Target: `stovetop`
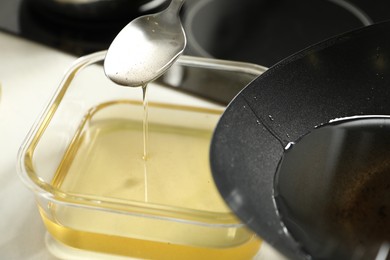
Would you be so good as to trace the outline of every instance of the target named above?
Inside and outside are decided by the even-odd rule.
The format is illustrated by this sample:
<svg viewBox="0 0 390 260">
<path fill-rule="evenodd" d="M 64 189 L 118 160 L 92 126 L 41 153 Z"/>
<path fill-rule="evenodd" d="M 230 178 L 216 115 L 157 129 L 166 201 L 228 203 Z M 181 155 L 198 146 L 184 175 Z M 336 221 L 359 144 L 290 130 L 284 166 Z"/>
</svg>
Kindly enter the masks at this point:
<svg viewBox="0 0 390 260">
<path fill-rule="evenodd" d="M 181 13 L 183 22 L 188 38 L 188 44 L 185 54 L 199 56 L 204 56 L 249 62 L 269 67 L 288 56 L 313 44 L 338 34 L 371 24 L 390 19 L 390 2 L 386 0 L 367 1 L 359 0 L 280 0 L 187 0 Z M 49 46 L 59 50 L 79 56 L 107 48 L 117 33 L 131 20 L 140 15 L 158 11 L 166 7 L 169 1 L 160 0 L 148 1 L 129 1 L 134 3 L 140 2 L 139 6 L 134 5 L 132 9 L 125 5 L 123 0 L 116 0 L 105 1 L 114 3 L 111 9 L 89 9 L 81 5 L 71 10 L 50 8 L 47 4 L 56 0 L 2 0 L 0 4 L 0 29 Z M 140 4 L 145 5 L 146 2 L 153 2 L 155 6 L 146 11 L 139 8 Z"/>
</svg>

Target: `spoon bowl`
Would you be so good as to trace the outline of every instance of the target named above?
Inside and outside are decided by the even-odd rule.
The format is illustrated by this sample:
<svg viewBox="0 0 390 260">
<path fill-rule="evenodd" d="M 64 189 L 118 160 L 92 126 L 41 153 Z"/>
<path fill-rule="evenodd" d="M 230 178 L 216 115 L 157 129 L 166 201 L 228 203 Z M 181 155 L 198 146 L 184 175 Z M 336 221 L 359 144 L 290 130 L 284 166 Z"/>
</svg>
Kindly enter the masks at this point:
<svg viewBox="0 0 390 260">
<path fill-rule="evenodd" d="M 169 68 L 185 49 L 186 43 L 186 36 L 180 20 L 179 12 L 185 0 L 172 0 L 169 6 L 161 12 L 155 14 L 142 16 L 132 21 L 121 30 L 111 44 L 105 57 L 104 66 L 105 73 L 111 80 L 120 85 L 134 87 L 142 86 L 162 75 Z"/>
</svg>

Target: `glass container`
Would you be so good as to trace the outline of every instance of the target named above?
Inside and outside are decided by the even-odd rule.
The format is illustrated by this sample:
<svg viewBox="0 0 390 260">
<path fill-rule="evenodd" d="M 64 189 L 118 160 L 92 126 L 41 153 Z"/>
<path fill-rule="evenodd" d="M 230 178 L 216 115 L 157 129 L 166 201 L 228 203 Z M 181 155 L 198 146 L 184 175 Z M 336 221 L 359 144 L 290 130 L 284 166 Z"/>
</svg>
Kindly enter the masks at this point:
<svg viewBox="0 0 390 260">
<path fill-rule="evenodd" d="M 57 243 L 82 250 L 107 254 L 152 259 L 249 259 L 258 252 L 261 240 L 242 223 L 236 217 L 226 205 L 216 189 L 209 167 L 208 151 L 212 133 L 225 106 L 218 93 L 230 93 L 228 99 L 266 69 L 250 64 L 184 56 L 163 76 L 148 85 L 146 98 L 149 102 L 142 102 L 142 88 L 121 87 L 111 82 L 104 74 L 102 63 L 105 56 L 105 50 L 78 59 L 69 70 L 49 103 L 29 133 L 18 154 L 18 172 L 22 180 L 34 192 L 40 214 L 51 238 Z"/>
</svg>

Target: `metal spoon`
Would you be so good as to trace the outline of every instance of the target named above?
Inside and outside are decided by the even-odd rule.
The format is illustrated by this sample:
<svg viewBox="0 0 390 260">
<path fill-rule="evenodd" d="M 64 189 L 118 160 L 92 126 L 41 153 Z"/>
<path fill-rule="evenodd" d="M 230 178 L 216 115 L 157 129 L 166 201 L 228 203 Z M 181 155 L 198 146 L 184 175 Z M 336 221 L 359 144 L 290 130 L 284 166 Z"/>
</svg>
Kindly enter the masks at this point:
<svg viewBox="0 0 390 260">
<path fill-rule="evenodd" d="M 179 17 L 179 12 L 185 0 L 172 0 L 168 8 L 156 14 L 142 16 L 132 21 L 121 30 L 111 44 L 105 57 L 104 66 L 105 74 L 114 82 L 121 85 L 135 87 L 142 86 L 162 75 L 174 62 L 184 50 L 186 43 L 186 36 Z"/>
</svg>

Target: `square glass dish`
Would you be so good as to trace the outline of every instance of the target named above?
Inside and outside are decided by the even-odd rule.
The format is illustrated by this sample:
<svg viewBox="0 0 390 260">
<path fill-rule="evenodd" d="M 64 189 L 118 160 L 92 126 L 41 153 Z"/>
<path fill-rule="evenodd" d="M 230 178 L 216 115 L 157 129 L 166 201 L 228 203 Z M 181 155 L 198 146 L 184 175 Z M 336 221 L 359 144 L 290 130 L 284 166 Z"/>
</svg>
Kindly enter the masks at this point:
<svg viewBox="0 0 390 260">
<path fill-rule="evenodd" d="M 183 56 L 176 63 L 164 76 L 149 84 L 147 96 L 149 103 L 146 110 L 142 101 L 142 91 L 138 88 L 118 86 L 106 78 L 102 65 L 105 55 L 104 50 L 78 59 L 68 71 L 53 97 L 28 135 L 18 154 L 18 173 L 25 184 L 34 192 L 40 214 L 49 233 L 54 240 L 74 248 L 109 254 L 151 259 L 250 259 L 259 251 L 260 239 L 240 222 L 226 205 L 215 187 L 209 167 L 208 150 L 213 130 L 225 106 L 194 97 L 198 90 L 192 91 L 184 88 L 200 86 L 198 94 L 208 88 L 222 88 L 230 84 L 240 89 L 266 69 L 251 64 Z M 206 99 L 219 103 L 220 94 Z M 147 111 L 147 135 L 144 135 L 146 111 Z M 143 158 L 144 148 L 147 152 L 147 158 Z"/>
</svg>

